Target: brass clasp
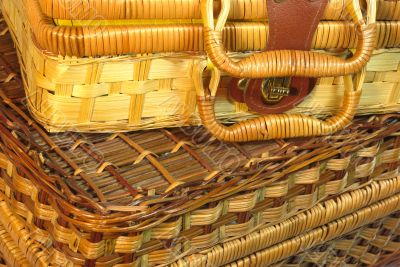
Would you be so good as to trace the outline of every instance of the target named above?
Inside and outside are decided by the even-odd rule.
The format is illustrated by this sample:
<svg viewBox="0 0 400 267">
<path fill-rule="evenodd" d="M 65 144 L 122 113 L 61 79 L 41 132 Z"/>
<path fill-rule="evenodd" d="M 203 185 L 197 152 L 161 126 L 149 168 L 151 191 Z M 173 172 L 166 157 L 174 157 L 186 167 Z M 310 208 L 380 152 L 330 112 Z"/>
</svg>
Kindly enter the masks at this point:
<svg viewBox="0 0 400 267">
<path fill-rule="evenodd" d="M 283 97 L 291 95 L 290 94 L 290 90 L 291 78 L 289 77 L 285 77 L 283 78 L 270 78 L 264 79 L 262 85 L 261 89 L 261 93 L 263 101 L 267 104 L 276 104 L 280 102 L 283 98 Z"/>
</svg>

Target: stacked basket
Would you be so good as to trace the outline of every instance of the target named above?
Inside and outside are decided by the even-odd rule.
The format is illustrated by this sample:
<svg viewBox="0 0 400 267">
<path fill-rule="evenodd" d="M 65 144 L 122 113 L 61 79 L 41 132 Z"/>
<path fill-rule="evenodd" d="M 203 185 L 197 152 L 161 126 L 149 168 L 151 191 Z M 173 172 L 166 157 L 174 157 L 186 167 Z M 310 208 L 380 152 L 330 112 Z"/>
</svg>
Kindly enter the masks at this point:
<svg viewBox="0 0 400 267">
<path fill-rule="evenodd" d="M 140 1 L 128 0 L 119 2 L 109 1 L 25 1 L 9 0 L 1 3 L 6 20 L 14 37 L 20 55 L 29 107 L 34 117 L 50 131 L 60 131 L 71 128 L 77 131 L 132 130 L 198 124 L 199 120 L 196 105 L 196 92 L 193 77 L 198 76 L 195 66 L 206 62 L 203 42 L 200 7 L 200 1 L 150 1 L 148 7 Z M 398 89 L 398 68 L 400 60 L 398 49 L 400 44 L 398 20 L 400 16 L 396 2 L 382 0 L 377 3 L 378 8 L 377 39 L 377 51 L 370 61 L 363 94 L 358 109 L 358 114 L 396 112 L 400 109 Z M 240 58 L 252 51 L 264 49 L 269 30 L 267 20 L 265 0 L 247 2 L 233 0 L 226 27 L 223 33 L 223 42 L 234 57 Z M 317 29 L 312 46 L 315 50 L 324 50 L 329 53 L 344 56 L 351 54 L 357 43 L 357 32 L 346 10 L 347 0 L 331 0 Z M 339 110 L 343 93 L 343 78 L 320 78 L 317 86 L 309 96 L 291 112 L 329 115 Z M 245 105 L 230 99 L 226 88 L 230 79 L 224 76 L 218 94 L 216 108 L 217 117 L 225 122 L 241 120 L 255 116 Z"/>
<path fill-rule="evenodd" d="M 396 116 L 390 115 L 358 119 L 345 131 L 329 137 L 288 141 L 280 140 L 239 145 L 215 141 L 201 128 L 187 128 L 123 134 L 83 134 L 69 133 L 49 135 L 25 113 L 21 106 L 14 104 L 2 93 L 1 138 L 1 212 L 2 240 L 2 252 L 9 265 L 17 266 L 70 266 L 74 265 L 97 266 L 156 266 L 170 263 L 177 266 L 218 266 L 230 263 L 247 265 L 274 263 L 326 242 L 331 247 L 344 242 L 340 237 L 349 233 L 367 233 L 375 229 L 384 237 L 372 245 L 378 248 L 369 259 L 372 263 L 397 250 L 397 215 L 388 216 L 400 209 L 400 180 L 398 173 L 400 150 L 400 125 Z M 356 254 L 349 244 L 348 249 L 334 248 L 343 252 L 336 257 L 364 261 L 365 253 Z M 300 261 L 323 263 L 327 258 L 312 259 L 305 257 Z M 368 236 L 362 238 L 375 240 L 376 235 Z M 358 234 L 353 240 L 358 243 Z M 294 259 L 284 261 L 291 263 Z"/>
<path fill-rule="evenodd" d="M 265 266 L 269 265 L 302 266 L 310 264 L 335 265 L 343 262 L 358 265 L 386 264 L 398 257 L 400 232 L 400 115 L 388 113 L 400 110 L 400 49 L 400 1 L 377 1 L 377 49 L 355 86 L 365 89 L 358 113 L 387 113 L 356 118 L 345 130 L 324 137 L 285 139 L 238 144 L 219 141 L 202 127 L 187 127 L 123 133 L 49 133 L 28 114 L 28 109 L 46 128 L 59 131 L 67 126 L 77 130 L 135 129 L 192 123 L 200 69 L 206 62 L 201 40 L 190 43 L 196 54 L 178 53 L 186 43 L 171 43 L 157 51 L 147 43 L 134 42 L 138 47 L 112 46 L 112 31 L 122 33 L 116 20 L 124 19 L 124 27 L 138 27 L 136 39 L 150 28 L 158 32 L 157 38 L 166 38 L 165 34 L 182 34 L 172 26 L 157 26 L 161 19 L 195 20 L 185 33 L 200 36 L 196 20 L 200 18 L 199 2 L 151 1 L 155 6 L 144 10 L 177 10 L 172 13 L 129 13 L 124 10 L 137 10 L 139 2 L 131 0 L 106 5 L 107 1 L 23 1 L 9 0 L 0 3 L 17 46 L 21 64 L 21 79 L 5 24 L 0 23 L 0 64 L 0 220 L 0 253 L 9 266 Z M 230 42 L 234 36 L 260 30 L 266 17 L 264 12 L 240 13 L 246 5 L 246 10 L 264 10 L 262 1 L 253 1 L 248 8 L 246 2 L 234 2 L 229 25 L 225 27 L 224 43 L 240 58 L 245 50 L 260 50 L 254 43 Z M 345 13 L 337 13 L 346 1 L 330 1 L 314 42 L 314 49 L 338 48 L 338 44 L 328 43 L 332 36 L 346 36 L 344 48 L 355 48 L 354 30 Z M 343 91 L 343 84 L 352 82 L 345 78 L 321 78 L 312 94 L 296 111 L 306 109 L 323 99 L 329 101 L 313 110 L 319 114 L 334 110 Z M 89 33 L 97 23 L 113 24 L 101 26 L 103 37 L 103 50 L 92 50 L 101 46 L 60 45 L 72 40 L 79 44 L 82 36 Z M 218 105 L 220 118 L 247 118 L 246 107 L 242 104 Z M 183 109 L 164 109 L 160 102 L 164 92 L 168 98 L 173 94 L 188 101 Z M 108 20 L 88 22 L 93 17 L 89 10 L 95 10 Z M 51 46 L 51 31 L 59 31 L 57 46 Z M 152 18 L 156 26 L 139 26 L 138 21 Z M 50 35 L 39 35 L 34 27 L 46 27 Z M 20 100 L 23 81 L 28 98 L 25 102 Z M 152 109 L 146 106 L 152 95 L 157 98 Z M 166 54 L 130 55 L 134 52 L 144 53 L 162 52 Z M 228 102 L 223 90 L 219 90 L 221 101 Z M 75 18 L 69 17 L 67 10 L 74 10 Z M 63 114 L 62 121 L 51 114 Z M 30 16 L 39 16 L 36 25 Z M 161 8 L 169 3 L 175 8 Z M 185 7 L 176 9 L 177 2 Z"/>
</svg>

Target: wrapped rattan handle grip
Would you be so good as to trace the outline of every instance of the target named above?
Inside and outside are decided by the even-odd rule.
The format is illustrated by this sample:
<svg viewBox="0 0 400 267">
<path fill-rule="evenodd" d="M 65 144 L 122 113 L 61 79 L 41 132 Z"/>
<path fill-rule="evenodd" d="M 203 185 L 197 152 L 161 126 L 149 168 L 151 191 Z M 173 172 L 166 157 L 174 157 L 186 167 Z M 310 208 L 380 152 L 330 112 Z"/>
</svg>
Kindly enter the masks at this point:
<svg viewBox="0 0 400 267">
<path fill-rule="evenodd" d="M 234 124 L 230 126 L 225 126 L 217 121 L 214 110 L 215 95 L 217 90 L 220 78 L 220 71 L 217 69 L 213 69 L 212 77 L 209 88 L 210 94 L 205 90 L 202 79 L 202 65 L 199 65 L 194 79 L 197 92 L 198 111 L 203 124 L 217 139 L 223 140 L 229 142 L 237 142 L 258 141 L 283 138 L 306 137 L 327 135 L 344 128 L 351 122 L 356 112 L 359 103 L 363 81 L 365 74 L 364 70 L 359 76 L 355 89 L 350 75 L 344 76 L 344 83 L 345 89 L 343 103 L 342 107 L 336 115 L 323 121 L 313 117 L 305 115 L 289 114 L 280 114 L 263 116 Z"/>
<path fill-rule="evenodd" d="M 376 40 L 376 28 L 374 23 L 366 24 L 363 18 L 358 4 L 358 0 L 348 0 L 347 7 L 356 23 L 358 40 L 357 45 L 357 50 L 351 58 L 346 59 L 324 54 L 306 51 L 285 50 L 269 51 L 254 54 L 239 61 L 232 60 L 228 55 L 222 41 L 222 30 L 229 12 L 229 8 L 230 0 L 222 0 L 222 8 L 216 24 L 214 26 L 213 5 L 213 0 L 202 0 L 201 4 L 201 8 L 204 26 L 204 32 L 205 50 L 209 58 L 215 67 L 234 77 L 249 78 L 281 77 L 288 76 L 317 77 L 339 76 L 351 74 L 358 72 L 366 65 L 374 49 Z M 374 10 L 375 6 L 374 1 L 369 1 L 369 10 Z M 369 22 L 376 22 L 372 14 Z"/>
</svg>

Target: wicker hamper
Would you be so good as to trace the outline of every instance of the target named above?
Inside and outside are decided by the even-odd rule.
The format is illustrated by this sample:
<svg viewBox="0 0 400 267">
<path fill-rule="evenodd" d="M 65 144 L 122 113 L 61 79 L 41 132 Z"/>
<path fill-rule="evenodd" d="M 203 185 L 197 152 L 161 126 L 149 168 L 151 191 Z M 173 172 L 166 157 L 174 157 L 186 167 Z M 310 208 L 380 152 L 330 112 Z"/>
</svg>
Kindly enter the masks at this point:
<svg viewBox="0 0 400 267">
<path fill-rule="evenodd" d="M 246 266 L 301 262 L 289 258 L 327 242 L 327 246 L 341 243 L 338 238 L 353 232 L 367 233 L 377 228 L 380 235 L 392 238 L 385 243 L 378 237 L 368 259 L 372 262 L 378 261 L 388 253 L 397 252 L 398 220 L 397 212 L 400 208 L 400 130 L 399 115 L 393 114 L 357 118 L 347 129 L 330 136 L 305 139 L 277 140 L 241 144 L 220 142 L 201 127 L 151 130 L 145 132 L 86 134 L 69 132 L 54 134 L 48 133 L 29 116 L 23 101 L 17 97 L 14 101 L 6 94 L 7 88 L 21 83 L 12 53 L 7 57 L 1 56 L 4 66 L 0 68 L 0 77 L 13 77 L 1 83 L 0 102 L 0 251 L 10 266 L 219 266 L 229 264 Z M 346 251 L 330 257 L 353 257 L 364 263 L 368 254 L 358 254 L 352 250 L 366 244 L 350 245 Z M 384 232 L 389 227 L 393 232 Z M 374 238 L 362 235 L 369 240 Z"/>
<path fill-rule="evenodd" d="M 399 192 L 388 198 L 383 198 L 391 194 L 396 190 L 387 190 L 392 185 L 381 183 L 374 183 L 369 186 L 346 193 L 319 206 L 297 215 L 290 219 L 239 238 L 233 239 L 210 249 L 203 250 L 199 249 L 194 255 L 188 256 L 176 254 L 179 259 L 171 264 L 158 264 L 158 266 L 268 266 L 275 264 L 282 266 L 303 266 L 311 263 L 320 266 L 335 266 L 349 264 L 356 266 L 387 266 L 383 263 L 398 262 L 399 246 L 399 222 L 400 196 Z M 0 210 L 5 216 L 1 219 L 0 230 L 4 233 L 0 237 L 0 251 L 7 254 L 6 262 L 11 266 L 78 266 L 82 265 L 71 262 L 72 255 L 63 254 L 52 247 L 52 236 L 47 232 L 39 229 L 35 226 L 27 224 L 23 218 L 13 213 L 6 201 L 2 200 L 0 204 Z M 109 257 L 107 262 L 97 262 L 96 266 L 149 266 L 142 261 L 126 264 L 117 264 L 122 261 L 113 259 Z M 382 197 L 381 201 L 373 202 Z"/>
<path fill-rule="evenodd" d="M 389 216 L 379 219 L 372 223 L 357 229 L 323 245 L 313 247 L 295 256 L 290 257 L 279 263 L 275 266 L 301 266 L 313 264 L 319 266 L 341 266 L 345 265 L 360 266 L 374 266 L 378 267 L 387 266 L 397 266 L 400 259 L 398 250 L 399 230 L 399 216 L 397 212 Z M 21 251 L 5 230 L 5 234 L 1 237 L 0 242 L 2 241 L 9 246 L 14 248 L 13 253 L 10 254 L 11 257 L 6 260 L 8 266 L 29 266 L 27 259 L 24 257 Z M 251 263 L 250 256 L 248 260 L 239 260 L 235 266 L 242 266 L 247 263 Z M 256 257 L 257 253 L 252 256 Z M 256 266 L 255 264 L 250 266 Z"/>
<path fill-rule="evenodd" d="M 203 108 L 197 109 L 196 98 L 202 95 L 201 83 L 197 77 L 209 77 L 201 70 L 206 66 L 213 70 L 214 81 L 213 86 L 217 87 L 218 66 L 213 68 L 210 60 L 214 62 L 223 49 L 217 53 L 208 46 L 204 34 L 210 32 L 202 30 L 212 19 L 209 14 L 223 7 L 217 27 L 223 25 L 224 13 L 229 19 L 223 30 L 223 43 L 229 51 L 229 56 L 238 59 L 266 48 L 267 40 L 275 33 L 270 33 L 266 1 L 224 1 L 220 3 L 203 0 L 203 7 L 198 0 L 172 1 L 159 0 L 146 2 L 133 0 L 120 1 L 2 0 L 1 6 L 18 49 L 29 107 L 34 117 L 49 131 L 122 131 L 199 124 L 199 109 L 204 121 L 209 121 L 207 101 L 197 100 Z M 366 74 L 356 75 L 355 87 L 364 90 L 357 110 L 358 114 L 399 112 L 399 89 L 400 1 L 368 1 L 367 27 L 361 27 L 361 33 L 352 21 L 362 18 L 356 0 L 329 0 L 310 46 L 315 50 L 340 57 L 350 57 L 356 48 L 353 58 L 362 57 L 356 68 L 346 69 L 347 74 L 334 67 L 326 69 L 321 62 L 319 71 L 311 73 L 301 67 L 304 62 L 299 62 L 300 76 L 328 76 L 317 81 L 317 85 L 302 103 L 300 99 L 288 98 L 298 106 L 288 112 L 325 116 L 338 113 L 343 118 L 351 118 L 357 106 L 359 93 L 347 94 L 342 108 L 343 93 L 352 87 L 348 77 L 344 79 L 340 76 L 359 71 L 374 47 L 375 51 L 366 69 Z M 259 115 L 233 97 L 231 76 L 241 76 L 237 72 L 229 76 L 224 69 L 215 104 L 217 119 L 224 122 L 241 121 Z M 345 126 L 350 120 L 344 119 L 341 123 L 318 130 L 295 132 L 281 137 L 326 134 Z M 333 58 L 325 58 L 332 66 L 342 60 Z M 279 136 L 258 137 L 242 139 L 271 139 Z M 305 119 L 314 127 L 318 121 Z M 275 72 L 268 76 L 286 76 Z M 204 50 L 208 52 L 209 60 Z"/>
</svg>

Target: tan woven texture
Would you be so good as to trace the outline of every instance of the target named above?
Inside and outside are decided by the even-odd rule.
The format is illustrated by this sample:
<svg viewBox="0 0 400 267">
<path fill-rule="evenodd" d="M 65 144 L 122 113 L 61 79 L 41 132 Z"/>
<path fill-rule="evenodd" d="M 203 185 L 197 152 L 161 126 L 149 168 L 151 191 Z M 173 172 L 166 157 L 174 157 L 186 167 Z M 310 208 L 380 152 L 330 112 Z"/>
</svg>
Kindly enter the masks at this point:
<svg viewBox="0 0 400 267">
<path fill-rule="evenodd" d="M 1 254 L 0 265 L 1 267 L 12 266 L 22 266 L 26 267 L 31 266 L 25 256 L 20 249 L 16 244 L 10 235 L 5 228 L 1 225 L 0 228 L 0 248 Z M 4 260 L 7 265 L 4 265 Z"/>
<path fill-rule="evenodd" d="M 34 266 L 62 265 L 93 266 L 155 266 L 163 264 L 197 264 L 199 260 L 220 265 L 235 262 L 259 252 L 264 255 L 272 248 L 292 241 L 307 250 L 313 242 L 329 241 L 375 220 L 389 215 L 399 209 L 400 187 L 399 169 L 400 151 L 400 123 L 397 115 L 389 115 L 358 118 L 344 131 L 331 136 L 310 139 L 278 140 L 243 144 L 219 142 L 203 129 L 195 127 L 114 134 L 83 134 L 68 132 L 60 134 L 49 134 L 28 115 L 25 105 L 18 98 L 12 101 L 6 94 L 8 87 L 19 83 L 18 75 L 10 80 L 1 83 L 0 128 L 0 213 L 0 223 L 4 229 L 3 255 L 19 255 L 17 264 L 23 265 L 25 261 Z M 271 264 L 301 252 L 295 245 L 279 257 L 271 255 Z M 14 58 L 10 55 L 7 68 L 0 68 L 1 77 L 5 77 L 16 68 Z M 344 228 L 333 228 L 337 223 Z"/>
<path fill-rule="evenodd" d="M 23 1 L 9 0 L 1 3 L 5 18 L 13 35 L 19 52 L 30 110 L 36 119 L 50 131 L 62 131 L 67 129 L 77 131 L 123 131 L 200 124 L 200 119 L 197 110 L 196 98 L 197 94 L 193 77 L 197 76 L 194 66 L 207 63 L 204 48 L 203 31 L 199 3 L 194 4 L 188 14 L 183 7 L 180 14 L 166 14 L 139 12 L 135 1 L 117 2 L 112 10 L 106 1 L 92 1 L 87 5 L 80 1 L 68 1 L 64 3 L 56 1 L 51 5 L 49 1 Z M 357 110 L 357 114 L 386 113 L 399 111 L 399 66 L 400 24 L 398 20 L 399 1 L 377 1 L 377 20 L 376 26 L 377 48 L 368 65 L 362 94 Z M 246 55 L 245 51 L 259 51 L 265 49 L 269 29 L 263 1 L 239 2 L 232 1 L 228 21 L 223 30 L 222 39 L 230 57 L 241 58 Z M 348 50 L 357 47 L 357 31 L 345 7 L 346 1 L 331 0 L 328 6 L 324 19 L 319 25 L 313 41 L 312 49 L 338 56 L 350 55 Z M 321 78 L 309 97 L 289 113 L 314 114 L 324 116 L 336 114 L 342 105 L 344 86 L 343 77 L 331 78 Z M 223 72 L 216 99 L 216 119 L 221 122 L 236 122 L 256 116 L 245 105 L 231 100 L 227 90 L 230 78 Z M 50 36 L 40 37 L 28 29 L 42 26 L 52 30 L 57 23 L 57 35 L 67 38 L 56 42 Z M 152 1 L 157 9 L 150 10 L 165 10 L 164 6 L 174 3 L 177 7 L 190 2 L 178 2 Z M 30 16 L 42 16 L 51 13 L 55 19 L 29 20 Z M 92 10 L 100 13 L 105 20 L 90 20 Z M 70 19 L 63 7 L 76 11 L 76 18 Z M 69 41 L 86 40 L 84 44 L 68 44 Z M 101 57 L 81 57 L 85 55 L 110 55 Z M 81 38 L 69 38 L 72 34 L 81 34 Z M 145 20 L 151 17 L 152 25 L 147 25 Z M 122 4 L 126 13 L 119 12 Z M 53 53 L 59 54 L 76 56 L 57 56 Z M 86 31 L 96 31 L 96 36 Z M 53 43 L 41 44 L 40 40 Z M 39 49 L 44 45 L 47 51 Z M 109 35 L 100 38 L 103 33 Z M 29 12 L 25 12 L 29 4 Z M 128 20 L 117 21 L 124 18 Z"/>
<path fill-rule="evenodd" d="M 333 258 L 337 257 L 342 264 L 351 259 L 352 255 L 361 263 L 366 261 L 369 255 L 370 265 L 380 260 L 382 256 L 388 253 L 397 253 L 399 249 L 398 234 L 399 218 L 388 217 L 380 220 L 388 224 L 375 226 L 375 233 L 366 227 L 359 231 L 365 235 L 359 236 L 352 234 L 347 243 L 339 240 L 329 241 L 347 234 L 351 231 L 361 226 L 371 223 L 378 217 L 394 210 L 398 210 L 398 197 L 392 197 L 363 209 L 328 223 L 319 227 L 304 230 L 296 225 L 286 228 L 285 223 L 289 224 L 296 220 L 296 217 L 291 221 L 282 223 L 272 227 L 267 228 L 239 239 L 227 242 L 210 250 L 193 255 L 172 265 L 173 266 L 270 266 L 285 258 L 286 260 L 277 265 L 286 265 L 293 266 L 312 263 L 324 266 L 335 266 L 334 262 L 327 262 L 325 257 L 310 259 L 304 259 L 305 255 L 311 252 L 307 251 L 314 247 L 320 246 L 329 247 L 329 245 L 345 251 L 342 256 L 336 255 L 334 251 L 327 252 L 325 256 Z M 361 250 L 359 254 L 354 254 L 353 247 L 357 248 L 357 242 L 362 238 L 367 239 L 368 229 L 369 235 L 370 246 L 378 248 L 378 252 L 374 254 L 370 253 L 367 249 Z M 280 243 L 274 244 L 273 238 L 281 238 L 281 236 L 286 236 L 287 232 L 295 233 L 294 235 Z M 317 216 L 312 214 L 313 209 L 308 213 L 302 214 L 309 217 L 308 219 L 304 218 L 304 221 L 309 221 L 316 220 Z M 383 232 L 387 229 L 386 235 L 379 236 L 379 233 Z M 262 246 L 268 247 L 267 248 L 257 251 Z M 244 255 L 247 257 L 239 258 Z M 297 257 L 297 264 L 295 260 Z"/>
<path fill-rule="evenodd" d="M 336 266 L 345 264 L 349 265 L 380 266 L 396 266 L 399 262 L 399 251 L 400 243 L 399 236 L 400 232 L 399 211 L 391 216 L 383 218 L 338 239 L 331 241 L 295 256 L 287 259 L 283 262 L 279 262 L 279 266 L 299 266 L 312 263 L 327 266 Z"/>
<path fill-rule="evenodd" d="M 234 239 L 214 247 L 210 250 L 205 250 L 188 257 L 176 254 L 176 258 L 183 258 L 169 266 L 223 266 L 227 264 L 231 266 L 267 266 L 280 260 L 286 259 L 278 265 L 290 266 L 311 263 L 333 266 L 338 263 L 365 263 L 369 265 L 382 261 L 387 261 L 393 256 L 388 254 L 399 252 L 399 220 L 398 213 L 389 217 L 390 213 L 400 210 L 400 193 L 377 202 L 373 202 L 378 198 L 370 197 L 377 194 L 381 198 L 395 192 L 381 183 L 369 187 L 365 187 L 340 196 L 335 200 L 327 201 L 320 206 L 311 209 L 279 224 L 255 232 L 238 239 Z M 5 245 L 0 248 L 1 253 L 11 252 L 6 260 L 10 266 L 28 266 L 27 262 L 34 266 L 77 266 L 81 265 L 70 261 L 73 257 L 58 252 L 52 245 L 52 238 L 49 233 L 32 225 L 28 226 L 21 217 L 13 213 L 5 201 L 0 201 L 0 210 L 5 216 L 1 219 L 0 228 L 4 233 L 0 238 L 0 243 Z M 133 264 L 116 264 L 118 260 L 110 260 L 106 262 L 97 262 L 97 266 L 149 266 L 142 261 L 137 261 Z M 362 202 L 353 203 L 362 200 L 367 207 L 360 205 Z M 367 203 L 363 197 L 370 198 Z M 360 227 L 356 232 L 350 232 Z M 263 247 L 269 247 L 263 250 L 259 249 Z"/>
</svg>

